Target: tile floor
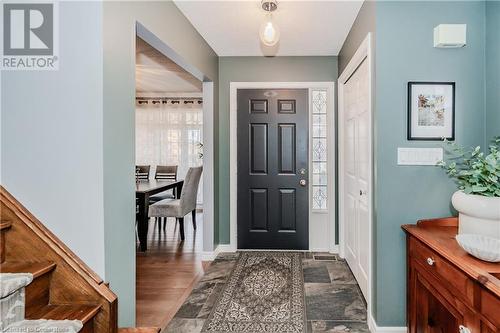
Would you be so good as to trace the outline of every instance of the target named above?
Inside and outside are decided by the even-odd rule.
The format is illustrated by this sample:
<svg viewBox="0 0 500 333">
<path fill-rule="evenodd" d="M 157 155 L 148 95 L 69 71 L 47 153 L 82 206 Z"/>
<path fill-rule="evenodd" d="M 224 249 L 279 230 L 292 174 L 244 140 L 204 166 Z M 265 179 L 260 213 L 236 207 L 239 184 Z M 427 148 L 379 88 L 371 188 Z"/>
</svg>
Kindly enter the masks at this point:
<svg viewBox="0 0 500 333">
<path fill-rule="evenodd" d="M 329 260 L 317 260 L 323 257 L 314 255 L 310 253 L 304 253 L 303 266 L 305 289 L 307 326 L 308 332 L 349 332 L 354 333 L 369 332 L 367 325 L 366 304 L 359 288 L 347 264 L 335 256 L 330 256 Z M 176 314 L 164 331 L 179 333 L 193 333 L 200 332 L 217 298 L 223 289 L 225 283 L 237 259 L 238 253 L 219 255 L 207 270 L 205 274 Z"/>
</svg>

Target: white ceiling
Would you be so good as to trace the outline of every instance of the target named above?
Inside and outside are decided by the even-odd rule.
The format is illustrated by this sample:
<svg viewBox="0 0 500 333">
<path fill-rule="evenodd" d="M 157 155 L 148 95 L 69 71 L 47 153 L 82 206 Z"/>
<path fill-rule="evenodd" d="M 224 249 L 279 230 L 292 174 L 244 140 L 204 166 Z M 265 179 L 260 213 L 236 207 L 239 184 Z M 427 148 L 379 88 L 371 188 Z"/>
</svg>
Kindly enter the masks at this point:
<svg viewBox="0 0 500 333">
<path fill-rule="evenodd" d="M 258 32 L 265 16 L 260 4 L 260 0 L 235 1 L 189 0 L 174 0 L 177 6 L 209 44 L 219 56 L 258 56 L 267 55 L 290 56 L 309 56 L 338 55 L 341 48 L 362 4 L 363 0 L 339 1 L 321 1 L 311 0 L 305 1 L 279 0 L 278 10 L 274 12 L 273 19 L 280 28 L 281 36 L 279 45 L 275 48 L 267 48 L 260 43 Z"/>
<path fill-rule="evenodd" d="M 140 94 L 143 93 L 156 93 L 160 94 L 175 93 L 193 93 L 202 91 L 202 83 L 193 76 L 143 40 L 137 37 L 136 40 L 136 92 Z"/>
</svg>

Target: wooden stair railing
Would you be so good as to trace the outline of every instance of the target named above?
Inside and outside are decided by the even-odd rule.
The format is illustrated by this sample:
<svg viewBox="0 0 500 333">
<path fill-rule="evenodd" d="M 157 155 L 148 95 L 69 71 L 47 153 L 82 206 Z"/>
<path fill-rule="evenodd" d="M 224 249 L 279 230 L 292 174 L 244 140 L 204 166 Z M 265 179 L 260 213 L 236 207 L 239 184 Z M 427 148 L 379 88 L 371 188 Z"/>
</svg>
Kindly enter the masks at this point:
<svg viewBox="0 0 500 333">
<path fill-rule="evenodd" d="M 10 194 L 6 189 L 0 186 L 0 272 L 17 272 L 32 273 L 34 278 L 32 283 L 26 287 L 26 319 L 74 319 L 81 320 L 84 325 L 80 333 L 114 333 L 118 332 L 117 321 L 117 297 L 96 273 L 95 273 Z"/>
</svg>

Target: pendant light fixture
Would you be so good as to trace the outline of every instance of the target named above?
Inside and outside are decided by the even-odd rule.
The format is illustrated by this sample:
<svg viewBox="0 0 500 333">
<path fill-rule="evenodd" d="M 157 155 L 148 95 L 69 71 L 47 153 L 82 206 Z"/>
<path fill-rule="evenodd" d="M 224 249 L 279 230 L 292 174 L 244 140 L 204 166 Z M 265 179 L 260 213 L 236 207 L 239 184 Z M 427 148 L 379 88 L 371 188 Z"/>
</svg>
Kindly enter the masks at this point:
<svg viewBox="0 0 500 333">
<path fill-rule="evenodd" d="M 263 44 L 267 46 L 273 46 L 277 44 L 279 40 L 280 36 L 280 32 L 278 26 L 273 22 L 272 18 L 272 14 L 277 8 L 277 0 L 262 0 L 261 4 L 264 11 L 266 12 L 266 16 L 264 21 L 260 28 L 259 32 L 260 38 Z"/>
</svg>

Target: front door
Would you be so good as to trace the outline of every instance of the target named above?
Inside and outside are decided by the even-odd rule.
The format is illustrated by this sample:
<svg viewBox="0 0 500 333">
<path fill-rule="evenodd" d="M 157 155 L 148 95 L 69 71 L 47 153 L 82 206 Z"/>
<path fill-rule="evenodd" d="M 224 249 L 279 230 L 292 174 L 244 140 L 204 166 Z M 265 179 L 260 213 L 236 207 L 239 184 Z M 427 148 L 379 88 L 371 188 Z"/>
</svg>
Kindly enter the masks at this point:
<svg viewBox="0 0 500 333">
<path fill-rule="evenodd" d="M 237 183 L 238 249 L 285 249 L 308 250 L 308 245 L 308 121 L 309 117 L 308 106 L 308 89 L 239 89 L 237 95 L 237 130 L 238 172 Z"/>
</svg>

